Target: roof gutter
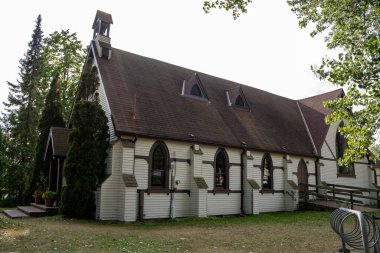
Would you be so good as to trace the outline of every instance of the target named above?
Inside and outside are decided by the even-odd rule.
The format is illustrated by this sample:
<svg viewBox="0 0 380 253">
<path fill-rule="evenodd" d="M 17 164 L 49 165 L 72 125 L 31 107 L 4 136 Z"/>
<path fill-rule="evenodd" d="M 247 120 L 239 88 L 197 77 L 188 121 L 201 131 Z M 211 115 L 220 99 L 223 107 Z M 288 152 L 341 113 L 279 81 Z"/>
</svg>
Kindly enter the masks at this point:
<svg viewBox="0 0 380 253">
<path fill-rule="evenodd" d="M 178 141 L 190 143 L 203 144 L 214 146 L 218 146 L 218 147 L 222 146 L 226 148 L 233 148 L 242 149 L 241 145 L 237 145 L 221 143 L 214 142 L 205 140 L 193 139 L 178 138 L 165 136 L 160 136 L 152 134 L 141 134 L 133 132 L 129 132 L 125 131 L 115 130 L 115 135 L 118 136 L 127 135 L 139 137 L 151 138 L 158 139 L 162 139 L 174 141 Z M 291 152 L 284 150 L 277 150 L 261 149 L 256 147 L 250 146 L 247 144 L 245 148 L 252 151 L 265 152 L 267 152 L 279 154 L 286 154 L 298 156 L 302 156 L 318 158 L 319 157 L 318 153 L 313 154 L 299 153 L 295 152 Z"/>
</svg>

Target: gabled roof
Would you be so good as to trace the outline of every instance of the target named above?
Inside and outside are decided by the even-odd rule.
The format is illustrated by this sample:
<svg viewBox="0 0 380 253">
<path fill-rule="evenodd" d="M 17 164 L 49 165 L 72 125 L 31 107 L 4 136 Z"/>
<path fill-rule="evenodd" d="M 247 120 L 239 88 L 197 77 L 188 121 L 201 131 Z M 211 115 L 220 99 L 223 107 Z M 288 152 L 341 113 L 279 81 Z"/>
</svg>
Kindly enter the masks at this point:
<svg viewBox="0 0 380 253">
<path fill-rule="evenodd" d="M 334 100 L 344 95 L 344 93 L 343 89 L 338 89 L 333 91 L 314 96 L 306 98 L 299 100 L 299 102 L 315 110 L 316 111 L 325 115 L 329 114 L 330 112 L 327 108 L 323 106 L 323 102 L 326 101 Z"/>
<path fill-rule="evenodd" d="M 46 159 L 47 151 L 49 147 L 51 144 L 53 156 L 56 156 L 65 157 L 68 151 L 68 147 L 69 147 L 68 143 L 69 139 L 69 133 L 70 135 L 72 129 L 59 127 L 51 127 L 45 151 L 44 158 L 45 159 Z"/>
<path fill-rule="evenodd" d="M 237 83 L 226 80 L 170 64 L 112 48 L 112 59 L 96 58 L 98 66 L 109 104 L 116 135 L 129 134 L 140 136 L 168 139 L 235 147 L 241 147 L 244 141 L 247 148 L 267 151 L 314 156 L 314 149 L 308 134 L 296 101 L 279 96 L 251 87 L 240 85 L 240 86 L 252 111 L 238 110 L 229 106 L 225 95 L 227 90 L 236 87 Z M 210 102 L 206 103 L 181 96 L 183 81 L 195 72 L 197 72 Z"/>
<path fill-rule="evenodd" d="M 323 106 L 323 101 L 327 101 L 334 100 L 341 97 L 344 93 L 342 89 L 338 89 L 333 91 L 303 99 L 299 100 L 300 109 L 305 119 L 306 123 L 318 152 L 320 153 L 322 146 L 327 134 L 329 127 L 325 122 L 325 117 L 331 112 Z"/>
</svg>

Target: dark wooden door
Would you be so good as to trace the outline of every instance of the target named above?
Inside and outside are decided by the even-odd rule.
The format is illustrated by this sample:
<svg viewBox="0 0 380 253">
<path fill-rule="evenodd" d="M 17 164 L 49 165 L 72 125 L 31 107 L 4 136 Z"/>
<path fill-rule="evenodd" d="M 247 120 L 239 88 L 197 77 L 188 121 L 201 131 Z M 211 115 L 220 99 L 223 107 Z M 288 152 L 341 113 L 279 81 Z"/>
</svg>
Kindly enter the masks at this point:
<svg viewBox="0 0 380 253">
<path fill-rule="evenodd" d="M 305 161 L 302 159 L 301 159 L 298 165 L 297 173 L 298 179 L 299 192 L 299 196 L 300 200 L 303 200 L 305 196 L 305 192 L 307 191 L 307 186 L 302 184 L 307 184 L 308 182 L 308 176 L 307 167 Z"/>
</svg>

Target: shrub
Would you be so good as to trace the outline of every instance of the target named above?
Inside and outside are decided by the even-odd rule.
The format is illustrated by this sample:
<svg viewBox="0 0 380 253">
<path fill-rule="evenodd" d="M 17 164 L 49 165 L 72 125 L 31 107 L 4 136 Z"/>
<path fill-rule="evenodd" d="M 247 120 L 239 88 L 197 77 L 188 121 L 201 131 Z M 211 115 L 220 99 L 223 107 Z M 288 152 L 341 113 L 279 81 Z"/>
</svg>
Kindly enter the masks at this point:
<svg viewBox="0 0 380 253">
<path fill-rule="evenodd" d="M 48 198 L 49 199 L 56 199 L 57 197 L 57 193 L 53 191 L 47 191 L 42 194 L 42 198 L 44 199 Z"/>
</svg>

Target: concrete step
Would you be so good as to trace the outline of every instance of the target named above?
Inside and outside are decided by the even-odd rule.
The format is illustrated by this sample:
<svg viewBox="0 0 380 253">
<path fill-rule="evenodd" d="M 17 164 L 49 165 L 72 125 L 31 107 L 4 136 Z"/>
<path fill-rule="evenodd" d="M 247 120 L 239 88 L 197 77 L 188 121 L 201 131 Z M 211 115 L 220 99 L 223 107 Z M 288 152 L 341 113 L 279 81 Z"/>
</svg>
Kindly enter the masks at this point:
<svg viewBox="0 0 380 253">
<path fill-rule="evenodd" d="M 30 203 L 31 206 L 37 208 L 46 212 L 46 215 L 54 215 L 58 213 L 58 207 L 48 207 L 43 204 Z"/>
<path fill-rule="evenodd" d="M 46 212 L 38 208 L 30 206 L 18 206 L 17 209 L 22 212 L 26 214 L 31 216 L 36 217 L 44 216 L 46 213 Z"/>
<path fill-rule="evenodd" d="M 6 216 L 12 219 L 17 218 L 29 218 L 30 216 L 21 211 L 17 209 L 13 209 L 15 210 L 4 210 L 3 213 Z"/>
</svg>

